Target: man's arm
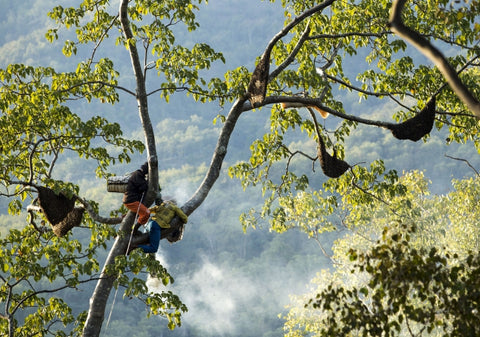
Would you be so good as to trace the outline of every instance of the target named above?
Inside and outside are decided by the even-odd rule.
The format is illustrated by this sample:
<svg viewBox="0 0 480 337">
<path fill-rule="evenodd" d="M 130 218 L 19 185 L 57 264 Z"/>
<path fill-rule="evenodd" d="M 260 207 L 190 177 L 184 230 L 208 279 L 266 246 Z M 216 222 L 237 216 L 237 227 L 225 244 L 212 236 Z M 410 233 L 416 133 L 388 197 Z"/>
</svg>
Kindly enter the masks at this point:
<svg viewBox="0 0 480 337">
<path fill-rule="evenodd" d="M 188 221 L 188 217 L 179 207 L 175 207 L 175 212 L 177 216 L 179 216 L 183 223 L 187 223 Z"/>
</svg>

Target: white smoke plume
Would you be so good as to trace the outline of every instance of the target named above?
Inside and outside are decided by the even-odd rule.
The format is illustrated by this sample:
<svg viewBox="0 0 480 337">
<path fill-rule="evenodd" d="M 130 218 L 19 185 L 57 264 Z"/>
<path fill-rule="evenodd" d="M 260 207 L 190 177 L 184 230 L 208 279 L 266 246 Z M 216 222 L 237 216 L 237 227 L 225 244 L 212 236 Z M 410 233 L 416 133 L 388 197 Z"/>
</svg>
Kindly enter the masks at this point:
<svg viewBox="0 0 480 337">
<path fill-rule="evenodd" d="M 207 335 L 221 335 L 225 333 L 232 333 L 238 328 L 235 324 L 238 307 L 242 307 L 257 296 L 254 286 L 255 283 L 241 275 L 233 275 L 230 271 L 224 270 L 208 261 L 204 261 L 203 266 L 192 275 L 176 278 L 175 282 L 171 290 L 179 296 L 189 309 L 189 311 L 183 315 L 183 320 L 190 325 L 202 328 Z M 149 278 L 147 283 L 151 291 L 162 291 L 162 286 L 161 281 Z"/>
</svg>

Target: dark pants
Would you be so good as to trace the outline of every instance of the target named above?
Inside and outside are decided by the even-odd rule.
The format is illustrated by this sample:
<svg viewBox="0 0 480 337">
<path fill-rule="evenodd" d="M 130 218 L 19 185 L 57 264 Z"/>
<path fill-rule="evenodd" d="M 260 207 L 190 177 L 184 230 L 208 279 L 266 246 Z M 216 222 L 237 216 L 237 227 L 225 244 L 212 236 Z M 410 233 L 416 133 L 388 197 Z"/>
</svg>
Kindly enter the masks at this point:
<svg viewBox="0 0 480 337">
<path fill-rule="evenodd" d="M 140 248 L 146 253 L 153 253 L 157 252 L 159 246 L 161 235 L 161 229 L 157 222 L 150 220 L 149 244 L 139 245 L 137 246 Z"/>
</svg>

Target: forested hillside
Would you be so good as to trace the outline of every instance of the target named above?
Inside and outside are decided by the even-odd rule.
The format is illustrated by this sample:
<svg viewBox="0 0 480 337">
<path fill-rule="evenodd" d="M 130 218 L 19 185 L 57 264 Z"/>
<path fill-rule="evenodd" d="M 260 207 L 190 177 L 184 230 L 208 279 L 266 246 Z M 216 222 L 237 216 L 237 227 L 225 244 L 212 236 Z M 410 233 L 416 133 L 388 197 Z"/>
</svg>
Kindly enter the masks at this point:
<svg viewBox="0 0 480 337">
<path fill-rule="evenodd" d="M 346 229 L 324 234 L 315 239 L 297 230 L 280 234 L 270 231 L 267 222 L 255 228 L 243 229 L 238 217 L 244 212 L 263 203 L 261 187 L 243 189 L 239 180 L 229 178 L 228 167 L 249 158 L 251 143 L 262 136 L 269 127 L 269 108 L 251 111 L 238 122 L 237 131 L 233 134 L 220 178 L 201 207 L 190 217 L 182 240 L 172 245 L 163 239 L 157 257 L 176 281 L 166 286 L 150 281 L 151 288 L 167 289 L 179 295 L 188 308 L 182 319 L 182 326 L 170 331 L 164 318 L 152 317 L 147 320 L 144 305 L 132 298 L 111 294 L 102 336 L 192 336 L 271 337 L 283 336 L 284 319 L 291 296 L 304 293 L 310 280 L 323 269 L 332 270 L 332 262 L 322 249 L 330 256 L 332 243 L 346 234 Z M 202 103 L 174 95 L 167 104 L 159 98 L 152 96 L 149 103 L 158 154 L 160 184 L 163 196 L 173 196 L 181 205 L 193 193 L 205 174 L 221 128 L 218 116 L 226 113 L 214 103 Z M 480 157 L 472 144 L 450 144 L 447 131 L 432 130 L 429 143 L 397 141 L 386 129 L 358 126 L 345 142 L 345 156 L 350 164 L 368 163 L 382 157 L 387 169 L 396 169 L 400 176 L 403 171 L 421 170 L 432 183 L 430 191 L 443 195 L 452 190 L 451 179 L 474 175 L 466 162 L 449 158 L 466 159 L 475 168 L 480 169 Z M 255 58 L 260 55 L 271 38 L 283 25 L 283 17 L 278 16 L 280 5 L 250 0 L 212 0 L 202 6 L 197 18 L 201 26 L 193 35 L 180 31 L 176 37 L 185 46 L 201 40 L 224 52 L 226 63 L 215 65 L 211 76 L 220 76 L 225 70 L 243 66 L 253 70 Z M 45 15 L 49 8 L 68 1 L 23 0 L 15 2 L 0 0 L 0 69 L 12 63 L 22 63 L 66 69 L 75 64 L 61 55 L 61 44 L 47 44 L 43 35 L 52 24 Z M 82 195 L 89 199 L 102 201 L 99 212 L 106 215 L 121 206 L 121 194 L 106 192 L 106 181 L 90 179 L 96 166 L 72 156 L 60 161 L 55 172 L 58 177 L 79 184 Z M 143 140 L 134 101 L 123 101 L 121 95 L 119 104 L 112 105 L 82 101 L 72 101 L 70 107 L 85 116 L 105 115 L 109 120 L 121 123 L 126 138 Z M 359 95 L 342 91 L 334 94 L 342 97 L 345 110 L 352 111 L 365 118 L 382 119 L 385 111 L 393 108 L 389 103 L 380 101 L 359 105 Z M 313 170 L 309 160 L 299 159 L 291 164 L 308 176 L 311 189 L 320 189 L 326 179 L 318 166 Z M 74 303 L 73 311 L 80 312 L 88 309 L 87 299 L 93 291 L 93 284 L 79 287 L 77 293 L 67 289 L 63 295 Z M 3 237 L 9 228 L 22 228 L 26 223 L 7 214 L 8 199 L 0 199 L 0 232 Z M 292 149 L 301 149 L 305 144 L 315 150 L 316 144 L 302 135 L 306 130 L 296 129 L 287 140 Z M 145 160 L 144 154 L 135 154 L 129 164 L 112 166 L 111 172 L 120 175 L 137 169 Z M 74 228 L 74 236 L 88 242 L 91 233 L 85 228 Z M 126 58 L 113 59 L 119 69 L 131 67 Z M 327 119 L 323 122 L 326 129 L 334 129 L 338 121 Z"/>
</svg>

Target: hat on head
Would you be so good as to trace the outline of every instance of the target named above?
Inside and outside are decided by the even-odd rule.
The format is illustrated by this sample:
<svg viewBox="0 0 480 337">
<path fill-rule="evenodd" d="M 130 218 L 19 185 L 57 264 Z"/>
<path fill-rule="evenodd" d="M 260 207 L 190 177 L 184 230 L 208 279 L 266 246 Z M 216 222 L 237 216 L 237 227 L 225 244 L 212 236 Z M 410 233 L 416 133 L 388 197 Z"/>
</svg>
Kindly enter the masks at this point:
<svg viewBox="0 0 480 337">
<path fill-rule="evenodd" d="M 141 168 L 140 168 L 143 173 L 146 174 L 148 173 L 148 162 L 144 162 L 146 163 L 142 164 Z"/>
</svg>

